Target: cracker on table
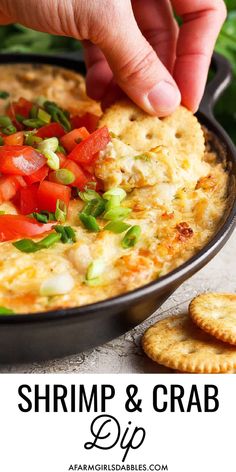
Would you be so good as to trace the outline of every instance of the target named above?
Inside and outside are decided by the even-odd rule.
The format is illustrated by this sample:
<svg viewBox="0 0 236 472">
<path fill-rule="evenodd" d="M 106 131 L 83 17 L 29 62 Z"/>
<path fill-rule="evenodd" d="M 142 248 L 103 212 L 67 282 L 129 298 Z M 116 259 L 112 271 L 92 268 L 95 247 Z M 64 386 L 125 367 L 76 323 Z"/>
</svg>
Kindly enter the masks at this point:
<svg viewBox="0 0 236 472">
<path fill-rule="evenodd" d="M 100 127 L 105 125 L 125 143 L 130 145 L 138 151 L 145 151 L 160 145 L 164 145 L 178 154 L 192 155 L 192 157 L 202 158 L 204 153 L 205 144 L 203 131 L 200 124 L 195 116 L 183 106 L 179 106 L 174 113 L 167 117 L 161 118 L 150 116 L 128 100 L 122 100 L 111 106 L 102 116 L 99 123 Z"/>
<path fill-rule="evenodd" d="M 189 313 L 193 321 L 203 330 L 220 340 L 231 344 L 236 345 L 236 294 L 218 293 L 204 293 L 193 299 L 189 307 Z"/>
<path fill-rule="evenodd" d="M 142 340 L 142 345 L 145 352 L 151 359 L 165 366 L 182 372 L 201 373 L 225 373 L 234 371 L 236 368 L 236 348 L 217 340 L 197 327 L 187 315 L 179 315 L 166 318 L 156 323 L 145 331 Z"/>
</svg>

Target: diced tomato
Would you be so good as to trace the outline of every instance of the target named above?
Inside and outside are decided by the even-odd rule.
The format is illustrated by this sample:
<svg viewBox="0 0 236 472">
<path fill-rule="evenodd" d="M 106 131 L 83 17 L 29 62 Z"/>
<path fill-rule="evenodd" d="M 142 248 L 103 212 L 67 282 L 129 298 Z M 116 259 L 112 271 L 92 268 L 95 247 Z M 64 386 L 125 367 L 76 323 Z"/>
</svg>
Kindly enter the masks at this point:
<svg viewBox="0 0 236 472">
<path fill-rule="evenodd" d="M 95 131 L 97 127 L 98 123 L 100 117 L 91 113 L 88 113 L 88 112 L 81 116 L 79 116 L 77 115 L 72 117 L 71 120 L 71 124 L 73 129 L 76 128 L 84 127 L 91 133 Z"/>
<path fill-rule="evenodd" d="M 44 180 L 40 185 L 38 190 L 38 194 L 39 210 L 46 210 L 51 212 L 55 212 L 57 200 L 63 201 L 68 208 L 71 195 L 71 189 L 67 186 L 57 183 L 51 182 Z"/>
<path fill-rule="evenodd" d="M 33 184 L 33 185 L 21 189 L 20 192 L 20 210 L 21 214 L 25 215 L 29 214 L 38 210 L 38 197 L 37 199 L 38 191 L 38 184 Z"/>
<path fill-rule="evenodd" d="M 58 152 L 56 153 L 59 158 L 60 162 L 60 167 L 64 167 L 63 166 L 66 161 L 66 157 L 62 152 Z"/>
<path fill-rule="evenodd" d="M 28 118 L 31 110 L 33 106 L 33 104 L 29 101 L 22 97 L 16 102 L 11 103 L 8 109 L 7 113 L 9 117 L 13 120 L 15 120 L 17 114 L 20 115 L 24 116 L 22 117 Z"/>
<path fill-rule="evenodd" d="M 31 175 L 45 165 L 46 161 L 45 157 L 33 148 L 29 146 L 11 146 L 5 145 L 0 148 L 0 172 L 5 174 L 24 175 Z"/>
<path fill-rule="evenodd" d="M 11 200 L 16 194 L 21 185 L 17 178 L 17 176 L 2 176 L 4 177 L 0 177 L 0 203 Z"/>
<path fill-rule="evenodd" d="M 86 128 L 82 127 L 83 128 L 75 129 L 64 136 L 62 137 L 60 141 L 61 145 L 65 148 L 67 152 L 71 152 L 80 141 L 88 137 L 89 135 L 89 133 Z"/>
<path fill-rule="evenodd" d="M 45 165 L 32 174 L 24 177 L 25 181 L 28 185 L 30 185 L 34 183 L 43 181 L 47 176 L 49 171 L 49 169 L 47 165 Z"/>
<path fill-rule="evenodd" d="M 105 126 L 95 131 L 88 137 L 82 141 L 78 144 L 76 146 L 72 151 L 67 157 L 73 160 L 82 164 L 89 164 L 93 160 L 93 156 L 98 152 L 104 149 L 111 139 L 108 128 Z"/>
<path fill-rule="evenodd" d="M 55 225 L 55 222 L 44 224 L 39 223 L 35 219 L 22 215 L 0 215 L 0 242 L 12 240 L 17 239 L 23 237 L 29 237 L 38 236 L 42 234 L 51 230 L 53 225 Z"/>
<path fill-rule="evenodd" d="M 60 138 L 65 135 L 65 131 L 63 127 L 58 123 L 51 123 L 42 127 L 37 131 L 36 136 L 43 138 L 43 139 L 48 138 L 55 137 Z"/>
<path fill-rule="evenodd" d="M 24 133 L 21 131 L 18 132 L 8 136 L 4 136 L 3 138 L 4 140 L 4 144 L 7 145 L 16 145 L 23 146 L 24 142 Z"/>
<path fill-rule="evenodd" d="M 67 159 L 63 166 L 63 168 L 70 170 L 74 175 L 75 177 L 75 181 L 71 184 L 69 185 L 72 187 L 77 187 L 81 190 L 83 190 L 85 186 L 88 182 L 89 180 L 88 178 L 78 164 L 71 160 Z"/>
</svg>

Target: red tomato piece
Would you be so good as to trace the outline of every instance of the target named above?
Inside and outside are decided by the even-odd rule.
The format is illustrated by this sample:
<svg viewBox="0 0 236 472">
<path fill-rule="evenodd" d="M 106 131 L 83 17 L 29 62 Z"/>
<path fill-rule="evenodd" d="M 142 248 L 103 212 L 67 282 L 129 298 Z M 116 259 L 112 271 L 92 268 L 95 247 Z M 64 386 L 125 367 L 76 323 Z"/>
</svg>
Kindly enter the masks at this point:
<svg viewBox="0 0 236 472">
<path fill-rule="evenodd" d="M 21 189 L 20 192 L 20 210 L 21 214 L 25 215 L 29 214 L 38 210 L 38 200 L 37 196 L 38 192 L 38 187 L 37 183 L 32 185 Z"/>
<path fill-rule="evenodd" d="M 58 152 L 56 153 L 59 158 L 60 162 L 60 167 L 64 167 L 63 166 L 66 161 L 67 160 L 65 155 L 61 152 Z"/>
<path fill-rule="evenodd" d="M 44 180 L 40 185 L 38 190 L 38 194 L 39 210 L 46 210 L 51 212 L 55 212 L 57 200 L 63 201 L 68 208 L 71 195 L 71 189 L 67 186 L 57 183 L 51 182 Z"/>
<path fill-rule="evenodd" d="M 44 224 L 39 223 L 33 218 L 22 215 L 0 215 L 0 242 L 12 240 L 17 239 L 23 237 L 29 237 L 38 236 L 51 230 L 53 225 L 55 225 L 55 222 Z"/>
<path fill-rule="evenodd" d="M 105 126 L 95 131 L 88 137 L 82 141 L 78 144 L 76 146 L 68 156 L 67 155 L 68 159 L 71 159 L 82 164 L 89 164 L 93 159 L 94 154 L 104 149 L 111 139 L 108 128 Z"/>
<path fill-rule="evenodd" d="M 62 137 L 60 141 L 61 145 L 65 148 L 67 152 L 71 152 L 80 141 L 88 137 L 89 135 L 89 133 L 86 128 L 82 127 L 83 128 L 75 129 L 64 136 Z"/>
<path fill-rule="evenodd" d="M 24 177 L 25 181 L 28 184 L 26 185 L 31 185 L 34 183 L 43 181 L 47 176 L 49 171 L 49 169 L 47 165 L 45 165 L 32 174 Z"/>
<path fill-rule="evenodd" d="M 77 187 L 81 190 L 83 190 L 85 186 L 89 181 L 88 177 L 85 174 L 78 164 L 71 160 L 67 159 L 63 166 L 63 168 L 70 170 L 74 175 L 75 177 L 75 181 L 71 184 L 69 185 L 72 187 Z"/>
<path fill-rule="evenodd" d="M 91 113 L 88 112 L 81 116 L 76 115 L 71 118 L 71 122 L 72 128 L 77 128 L 84 127 L 91 133 L 95 131 L 97 127 L 98 123 L 100 117 Z"/>
<path fill-rule="evenodd" d="M 5 145 L 0 148 L 0 172 L 5 174 L 24 175 L 31 175 L 45 165 L 46 161 L 45 157 L 33 148 L 29 146 L 11 146 Z"/>
<path fill-rule="evenodd" d="M 16 102 L 11 103 L 8 109 L 7 113 L 9 117 L 13 120 L 15 120 L 17 114 L 20 115 L 21 115 L 25 118 L 28 118 L 31 110 L 33 106 L 33 104 L 29 101 L 22 97 Z"/>
<path fill-rule="evenodd" d="M 18 132 L 8 136 L 4 136 L 3 138 L 4 140 L 4 144 L 7 145 L 16 145 L 23 146 L 24 142 L 24 133 L 21 131 Z"/>
<path fill-rule="evenodd" d="M 65 131 L 63 127 L 58 123 L 51 123 L 42 127 L 37 131 L 36 136 L 43 138 L 43 139 L 48 138 L 55 137 L 60 138 L 65 135 Z"/>
<path fill-rule="evenodd" d="M 16 194 L 21 185 L 16 176 L 2 176 L 4 177 L 0 177 L 0 203 L 11 200 Z"/>
</svg>

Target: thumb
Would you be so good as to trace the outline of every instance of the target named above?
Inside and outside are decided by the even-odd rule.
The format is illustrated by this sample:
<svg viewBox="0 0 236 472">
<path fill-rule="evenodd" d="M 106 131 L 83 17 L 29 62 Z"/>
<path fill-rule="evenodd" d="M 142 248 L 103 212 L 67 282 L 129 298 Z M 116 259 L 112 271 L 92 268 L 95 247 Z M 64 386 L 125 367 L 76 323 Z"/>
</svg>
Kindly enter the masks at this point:
<svg viewBox="0 0 236 472">
<path fill-rule="evenodd" d="M 127 9 L 128 1 L 126 4 L 126 10 L 120 19 L 116 19 L 116 23 L 115 35 L 111 37 L 108 33 L 103 41 L 98 44 L 102 50 L 113 72 L 116 82 L 131 99 L 139 106 L 149 113 L 161 116 L 165 116 L 173 112 L 180 103 L 181 99 L 179 90 L 173 78 L 158 58 L 151 46 L 144 37 L 138 27 L 130 7 L 129 15 Z"/>
</svg>

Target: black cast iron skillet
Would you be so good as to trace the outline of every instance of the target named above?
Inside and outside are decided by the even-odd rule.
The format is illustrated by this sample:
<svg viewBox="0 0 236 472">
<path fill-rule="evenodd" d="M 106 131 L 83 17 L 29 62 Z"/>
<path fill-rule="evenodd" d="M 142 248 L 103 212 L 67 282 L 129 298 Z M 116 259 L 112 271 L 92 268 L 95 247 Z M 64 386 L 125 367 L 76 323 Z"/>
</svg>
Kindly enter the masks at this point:
<svg viewBox="0 0 236 472">
<path fill-rule="evenodd" d="M 232 202 L 221 226 L 210 242 L 196 255 L 176 270 L 154 282 L 128 293 L 100 302 L 77 308 L 57 310 L 35 314 L 4 316 L 0 317 L 0 363 L 7 363 L 26 362 L 34 360 L 42 360 L 69 355 L 78 352 L 83 351 L 106 342 L 124 333 L 140 323 L 149 316 L 188 278 L 210 261 L 226 242 L 232 232 L 236 222 L 236 191 L 232 188 Z M 225 148 L 227 159 L 231 167 L 232 180 L 236 177 L 236 150 L 228 135 L 215 119 L 213 115 L 213 107 L 216 101 L 231 80 L 231 69 L 228 61 L 219 55 L 215 54 L 212 61 L 212 67 L 215 71 L 215 77 L 207 86 L 198 114 L 199 121 L 213 132 Z M 0 63 L 43 63 L 56 65 L 84 73 L 86 67 L 81 59 L 72 57 L 32 55 L 21 54 L 13 55 L 2 54 L 0 58 Z"/>
</svg>

